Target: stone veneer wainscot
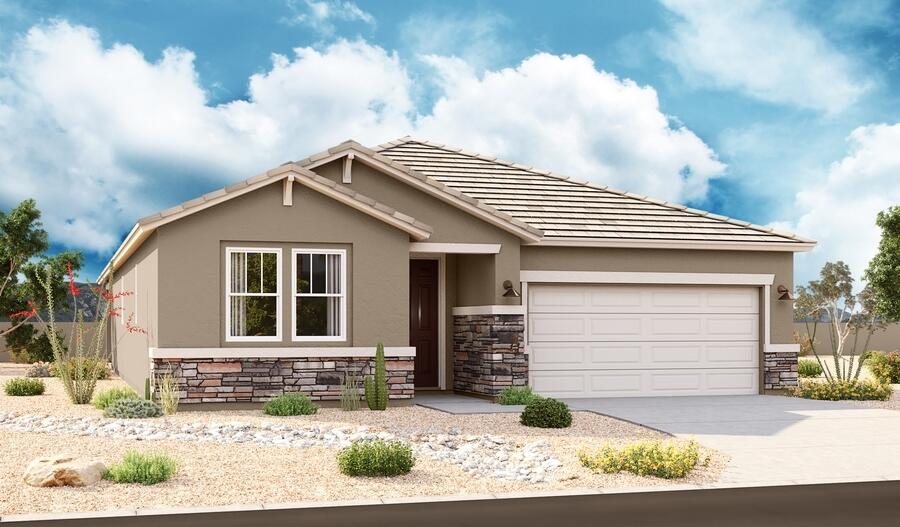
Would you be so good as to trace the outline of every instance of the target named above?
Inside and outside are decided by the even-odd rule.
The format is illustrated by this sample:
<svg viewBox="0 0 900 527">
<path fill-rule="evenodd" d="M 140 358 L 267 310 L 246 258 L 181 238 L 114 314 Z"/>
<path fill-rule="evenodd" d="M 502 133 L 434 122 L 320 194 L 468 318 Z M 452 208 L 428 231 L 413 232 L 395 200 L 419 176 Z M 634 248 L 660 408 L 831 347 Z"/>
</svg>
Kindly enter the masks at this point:
<svg viewBox="0 0 900 527">
<path fill-rule="evenodd" d="M 298 392 L 320 401 L 340 399 L 342 385 L 346 371 L 356 372 L 362 376 L 374 374 L 374 358 L 351 357 L 305 358 L 153 358 L 153 373 L 157 378 L 171 372 L 179 386 L 181 403 L 225 403 L 264 402 L 285 393 Z M 412 399 L 414 394 L 414 360 L 410 357 L 386 357 L 385 362 L 390 399 Z"/>
<path fill-rule="evenodd" d="M 505 314 L 482 314 L 478 315 L 454 315 L 453 353 L 454 373 L 453 386 L 456 391 L 493 396 L 509 386 L 525 386 L 528 381 L 528 357 L 524 341 L 524 316 Z"/>
<path fill-rule="evenodd" d="M 798 352 L 766 352 L 764 355 L 764 390 L 783 390 L 793 388 L 798 386 Z"/>
</svg>

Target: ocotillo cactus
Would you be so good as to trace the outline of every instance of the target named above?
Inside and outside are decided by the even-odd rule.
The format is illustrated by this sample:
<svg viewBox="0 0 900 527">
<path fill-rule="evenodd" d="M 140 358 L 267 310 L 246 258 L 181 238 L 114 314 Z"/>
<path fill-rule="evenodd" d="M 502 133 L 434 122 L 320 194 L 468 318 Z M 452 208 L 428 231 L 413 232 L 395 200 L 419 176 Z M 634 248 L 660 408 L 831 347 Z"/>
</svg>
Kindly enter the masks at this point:
<svg viewBox="0 0 900 527">
<path fill-rule="evenodd" d="M 382 343 L 378 343 L 376 350 L 374 378 L 368 376 L 365 380 L 364 391 L 367 404 L 370 410 L 385 410 L 387 406 L 388 396 L 388 389 L 386 377 L 386 373 L 384 353 L 384 347 Z"/>
</svg>

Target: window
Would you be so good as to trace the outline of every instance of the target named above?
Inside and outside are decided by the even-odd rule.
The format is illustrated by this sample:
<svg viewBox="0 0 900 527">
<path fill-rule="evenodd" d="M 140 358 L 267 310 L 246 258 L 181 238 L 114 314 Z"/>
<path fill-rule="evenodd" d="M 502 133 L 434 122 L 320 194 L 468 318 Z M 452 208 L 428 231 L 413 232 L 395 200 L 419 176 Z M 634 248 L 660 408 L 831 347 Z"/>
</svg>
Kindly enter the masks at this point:
<svg viewBox="0 0 900 527">
<path fill-rule="evenodd" d="M 341 341 L 346 339 L 346 251 L 321 249 L 306 250 L 296 249 L 292 251 L 293 263 L 293 337 L 293 341 Z"/>
<path fill-rule="evenodd" d="M 281 269 L 280 249 L 242 248 L 226 248 L 226 341 L 279 341 L 281 337 L 280 327 L 281 295 L 280 279 Z"/>
</svg>

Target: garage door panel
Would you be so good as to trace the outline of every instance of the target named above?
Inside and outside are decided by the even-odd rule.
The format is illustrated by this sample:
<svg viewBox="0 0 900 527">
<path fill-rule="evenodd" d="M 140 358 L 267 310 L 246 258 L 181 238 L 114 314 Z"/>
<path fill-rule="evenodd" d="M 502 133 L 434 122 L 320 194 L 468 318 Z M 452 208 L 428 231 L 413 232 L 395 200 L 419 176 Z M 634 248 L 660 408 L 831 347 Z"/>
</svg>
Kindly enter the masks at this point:
<svg viewBox="0 0 900 527">
<path fill-rule="evenodd" d="M 747 342 L 588 342 L 545 343 L 529 343 L 532 371 L 559 371 L 575 369 L 606 369 L 665 368 L 680 369 L 703 368 L 753 368 L 757 367 L 758 343 L 754 341 Z"/>
<path fill-rule="evenodd" d="M 758 392 L 758 370 L 754 368 L 739 369 L 721 369 L 674 373 L 663 370 L 626 370 L 611 372 L 607 371 L 561 372 L 532 372 L 532 386 L 535 391 L 546 396 L 559 398 L 592 397 L 682 396 L 687 395 L 738 395 Z"/>
<path fill-rule="evenodd" d="M 529 292 L 529 311 L 545 313 L 633 313 L 641 314 L 656 313 L 733 313 L 754 314 L 759 312 L 758 292 L 751 288 L 660 286 L 647 286 L 574 284 L 572 285 L 534 286 Z"/>
<path fill-rule="evenodd" d="M 758 340 L 758 314 L 703 314 L 644 315 L 590 314 L 530 313 L 529 318 L 529 340 L 535 342 L 587 341 L 592 340 L 637 341 L 654 340 L 658 341 L 677 340 L 693 341 L 716 340 Z"/>
</svg>

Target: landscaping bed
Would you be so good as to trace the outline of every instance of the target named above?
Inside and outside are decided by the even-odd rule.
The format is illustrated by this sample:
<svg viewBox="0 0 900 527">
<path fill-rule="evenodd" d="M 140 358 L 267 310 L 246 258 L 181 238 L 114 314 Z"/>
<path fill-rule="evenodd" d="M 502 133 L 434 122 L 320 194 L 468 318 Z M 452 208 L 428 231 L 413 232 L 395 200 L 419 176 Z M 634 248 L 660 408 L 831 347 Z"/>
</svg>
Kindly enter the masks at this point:
<svg viewBox="0 0 900 527">
<path fill-rule="evenodd" d="M 672 484 L 672 481 L 623 473 L 595 474 L 580 465 L 578 450 L 650 439 L 667 439 L 667 435 L 625 422 L 585 412 L 573 412 L 571 428 L 540 429 L 521 426 L 518 414 L 452 415 L 416 406 L 348 412 L 323 407 L 314 415 L 286 417 L 267 416 L 260 410 L 184 412 L 162 418 L 121 420 L 104 418 L 101 411 L 87 405 L 71 405 L 57 379 L 46 379 L 46 394 L 32 397 L 10 397 L 0 393 L 0 440 L 5 448 L 0 464 L 0 492 L 4 497 L 0 514 L 243 504 L 320 500 L 328 501 L 390 497 L 496 493 L 566 489 L 640 487 Z M 150 487 L 104 481 L 93 487 L 35 488 L 22 483 L 22 472 L 32 458 L 63 453 L 99 459 L 108 464 L 116 462 L 129 450 L 163 452 L 178 461 L 178 470 L 170 480 Z M 336 453 L 354 438 L 400 440 L 412 445 L 416 461 L 410 473 L 392 478 L 347 477 L 339 472 Z M 677 483 L 715 482 L 726 461 L 722 455 L 706 451 L 711 460 Z M 118 380 L 100 381 L 97 391 L 124 384 Z M 10 378 L 0 375 L 0 384 Z"/>
</svg>

